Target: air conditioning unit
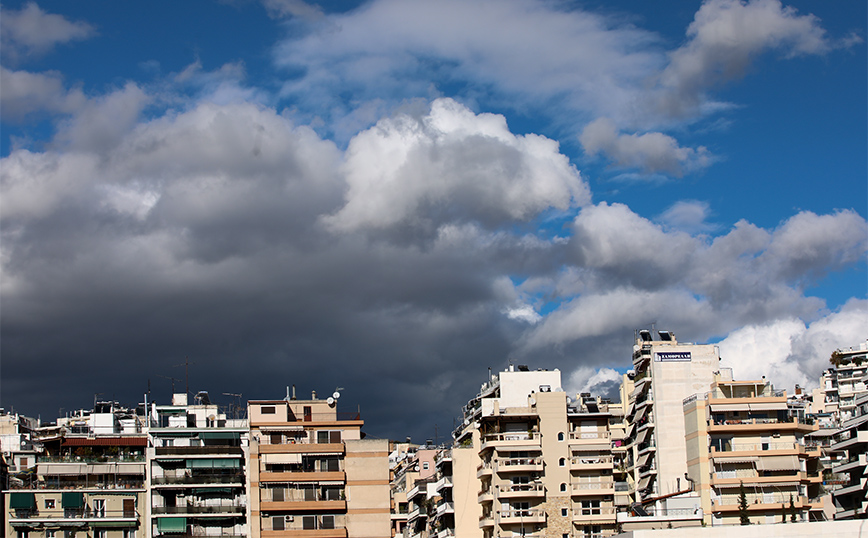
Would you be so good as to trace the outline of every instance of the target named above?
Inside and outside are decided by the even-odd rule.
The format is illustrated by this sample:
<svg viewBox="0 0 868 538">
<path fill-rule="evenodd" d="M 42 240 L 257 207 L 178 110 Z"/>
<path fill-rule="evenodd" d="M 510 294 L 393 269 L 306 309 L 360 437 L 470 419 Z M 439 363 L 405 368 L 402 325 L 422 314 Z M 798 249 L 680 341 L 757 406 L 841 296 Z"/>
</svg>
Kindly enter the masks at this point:
<svg viewBox="0 0 868 538">
<path fill-rule="evenodd" d="M 290 515 L 285 515 L 284 520 L 285 518 L 285 522 L 289 523 L 294 521 L 294 516 Z"/>
</svg>

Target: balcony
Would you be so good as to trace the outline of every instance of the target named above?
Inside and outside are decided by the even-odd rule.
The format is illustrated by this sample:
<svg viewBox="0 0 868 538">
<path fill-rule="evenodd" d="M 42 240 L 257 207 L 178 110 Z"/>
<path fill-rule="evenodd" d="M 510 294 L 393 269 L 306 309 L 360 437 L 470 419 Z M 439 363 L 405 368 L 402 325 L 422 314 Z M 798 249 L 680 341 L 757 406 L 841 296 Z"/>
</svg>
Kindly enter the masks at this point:
<svg viewBox="0 0 868 538">
<path fill-rule="evenodd" d="M 612 481 L 595 481 L 593 482 L 583 482 L 573 483 L 571 487 L 573 496 L 587 496 L 610 495 L 614 495 L 615 491 L 615 483 Z"/>
<path fill-rule="evenodd" d="M 589 431 L 585 432 L 570 432 L 569 437 L 569 444 L 572 445 L 595 444 L 604 444 L 608 446 L 611 435 L 609 431 Z"/>
<path fill-rule="evenodd" d="M 345 473 L 342 471 L 287 471 L 285 472 L 260 472 L 260 482 L 301 482 L 324 481 L 334 481 L 345 482 Z"/>
<path fill-rule="evenodd" d="M 498 493 L 498 498 L 528 498 L 545 497 L 546 493 L 543 484 L 511 484 L 509 485 L 502 485 L 496 486 L 496 490 Z"/>
<path fill-rule="evenodd" d="M 313 453 L 320 454 L 324 453 L 331 454 L 343 454 L 346 446 L 342 443 L 314 443 L 313 442 L 302 442 L 275 444 L 259 444 L 259 452 L 262 454 L 278 454 Z"/>
<path fill-rule="evenodd" d="M 231 514 L 242 515 L 246 512 L 246 507 L 243 503 L 238 503 L 233 505 L 217 506 L 201 506 L 191 505 L 176 507 L 168 507 L 162 506 L 151 508 L 153 514 L 177 514 L 214 515 L 222 515 Z"/>
<path fill-rule="evenodd" d="M 243 457 L 243 451 L 240 446 L 185 446 L 155 447 L 155 453 L 156 457 L 167 456 L 210 455 L 227 455 Z"/>
<path fill-rule="evenodd" d="M 441 517 L 447 514 L 454 514 L 454 503 L 450 502 L 443 502 L 438 504 L 435 512 L 435 517 Z"/>
<path fill-rule="evenodd" d="M 451 488 L 453 484 L 451 478 L 452 477 L 444 476 L 435 483 L 433 487 L 435 493 L 439 493 L 443 489 Z"/>
<path fill-rule="evenodd" d="M 236 484 L 243 487 L 246 479 L 242 473 L 233 473 L 235 474 L 176 476 L 153 477 L 151 480 L 151 485 L 163 486 L 203 485 L 216 484 Z"/>
<path fill-rule="evenodd" d="M 571 470 L 581 471 L 588 470 L 599 470 L 612 469 L 613 467 L 614 461 L 612 456 L 589 456 L 587 457 L 575 457 L 571 458 Z"/>
<path fill-rule="evenodd" d="M 490 488 L 478 492 L 478 503 L 481 504 L 493 501 L 494 497 L 493 490 Z"/>
<path fill-rule="evenodd" d="M 19 509 L 14 509 L 7 515 L 9 523 L 14 527 L 55 526 L 80 526 L 86 524 L 103 524 L 107 526 L 134 526 L 138 524 L 139 516 L 138 512 L 134 510 L 107 510 L 95 511 L 87 509 L 68 509 L 61 511 L 47 511 L 41 512 L 36 509 L 25 510 Z"/>
<path fill-rule="evenodd" d="M 346 500 L 320 499 L 318 500 L 289 500 L 277 502 L 273 501 L 262 501 L 259 508 L 264 512 L 273 511 L 325 511 L 338 512 L 346 510 Z"/>
<path fill-rule="evenodd" d="M 493 467 L 491 462 L 484 462 L 477 467 L 477 478 L 481 478 L 484 476 L 490 476 L 493 471 Z"/>
<path fill-rule="evenodd" d="M 546 515 L 544 510 L 534 509 L 511 509 L 509 510 L 502 510 L 498 512 L 500 525 L 519 524 L 523 524 L 546 523 Z"/>
<path fill-rule="evenodd" d="M 811 423 L 799 422 L 792 419 L 788 420 L 779 420 L 775 418 L 753 418 L 751 419 L 730 419 L 718 421 L 709 421 L 708 426 L 709 433 L 732 432 L 762 432 L 766 431 L 785 432 L 791 432 L 796 431 L 809 432 L 817 430 L 818 426 Z"/>
<path fill-rule="evenodd" d="M 609 522 L 614 523 L 616 518 L 616 507 L 603 506 L 605 507 L 585 507 L 574 509 L 572 518 L 574 523 L 604 523 Z"/>
<path fill-rule="evenodd" d="M 498 459 L 495 463 L 495 469 L 498 474 L 513 473 L 518 473 L 539 472 L 543 471 L 544 463 L 542 458 L 510 458 L 508 459 Z"/>
<path fill-rule="evenodd" d="M 515 432 L 513 433 L 487 434 L 483 436 L 482 441 L 481 451 L 491 448 L 499 450 L 526 450 L 535 448 L 539 449 L 541 445 L 541 434 L 536 432 Z"/>
</svg>

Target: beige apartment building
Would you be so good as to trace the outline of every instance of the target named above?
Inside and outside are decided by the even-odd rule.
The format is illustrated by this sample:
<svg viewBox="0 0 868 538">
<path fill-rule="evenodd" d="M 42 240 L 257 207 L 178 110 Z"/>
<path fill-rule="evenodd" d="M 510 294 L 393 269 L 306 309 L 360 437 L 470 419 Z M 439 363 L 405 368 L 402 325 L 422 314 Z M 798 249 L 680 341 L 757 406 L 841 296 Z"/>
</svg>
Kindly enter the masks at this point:
<svg viewBox="0 0 868 538">
<path fill-rule="evenodd" d="M 747 512 L 752 523 L 765 524 L 823 519 L 823 504 L 820 498 L 819 447 L 805 447 L 805 436 L 817 430 L 817 425 L 791 412 L 785 391 L 775 389 L 766 380 L 736 381 L 717 375 L 710 391 L 686 399 L 684 403 L 688 473 L 700 496 L 704 522 L 708 525 L 738 525 L 740 521 L 739 499 L 743 490 L 747 501 Z"/>
<path fill-rule="evenodd" d="M 390 536 L 389 445 L 388 440 L 366 440 L 361 430 L 364 423 L 359 413 L 338 413 L 336 395 L 326 399 L 317 399 L 314 392 L 310 400 L 298 400 L 290 396 L 283 400 L 251 400 L 248 404 L 251 441 L 247 490 L 250 496 L 250 537 L 255 538 L 353 538 L 358 537 L 385 538 Z"/>
<path fill-rule="evenodd" d="M 476 463 L 477 502 L 481 510 L 478 522 L 482 537 L 511 536 L 539 537 L 544 536 L 608 536 L 616 533 L 616 486 L 615 473 L 620 463 L 613 455 L 613 432 L 622 432 L 620 412 L 617 407 L 586 396 L 574 402 L 562 389 L 560 371 L 532 370 L 522 366 L 511 368 L 494 376 L 481 388 L 480 393 L 465 406 L 463 423 L 454 433 L 456 449 L 452 451 L 453 466 L 459 451 L 472 448 Z M 459 521 L 466 521 L 460 508 L 457 476 L 454 483 L 456 535 L 462 536 Z"/>
</svg>

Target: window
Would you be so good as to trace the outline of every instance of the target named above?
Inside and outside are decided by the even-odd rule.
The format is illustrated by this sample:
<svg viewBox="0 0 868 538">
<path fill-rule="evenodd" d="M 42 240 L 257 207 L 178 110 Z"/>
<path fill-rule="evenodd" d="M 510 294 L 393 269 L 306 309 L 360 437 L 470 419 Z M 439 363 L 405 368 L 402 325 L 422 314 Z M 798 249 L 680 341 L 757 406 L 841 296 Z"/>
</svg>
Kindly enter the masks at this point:
<svg viewBox="0 0 868 538">
<path fill-rule="evenodd" d="M 560 486 L 560 491 L 562 492 L 566 492 L 567 490 L 567 484 L 565 483 L 561 483 Z"/>
<path fill-rule="evenodd" d="M 566 508 L 562 508 L 561 511 L 561 516 L 563 517 L 567 517 L 568 515 L 568 509 Z"/>
<path fill-rule="evenodd" d="M 135 529 L 124 529 L 122 534 L 122 538 L 136 538 L 136 533 Z"/>
<path fill-rule="evenodd" d="M 44 504 L 46 509 L 55 509 L 56 503 L 56 499 L 47 498 L 45 499 L 44 500 Z"/>
<path fill-rule="evenodd" d="M 423 461 L 423 467 L 422 465 L 423 470 L 429 470 L 429 462 L 425 461 L 424 463 Z"/>
<path fill-rule="evenodd" d="M 174 444 L 174 440 L 172 439 L 164 439 L 162 444 L 163 444 L 164 447 L 172 447 Z"/>
<path fill-rule="evenodd" d="M 17 533 L 17 538 L 28 538 L 28 534 L 29 534 L 27 530 L 18 530 Z"/>
<path fill-rule="evenodd" d="M 558 441 L 563 441 L 565 440 L 565 436 L 564 432 L 559 432 L 558 435 Z"/>
<path fill-rule="evenodd" d="M 302 516 L 302 528 L 305 530 L 309 530 L 316 529 L 316 516 Z"/>
<path fill-rule="evenodd" d="M 93 499 L 93 517 L 98 518 L 104 518 L 106 515 L 106 499 Z M 99 538 L 95 536 L 94 538 Z"/>
<path fill-rule="evenodd" d="M 323 515 L 321 519 L 321 524 L 320 529 L 335 529 L 335 515 Z"/>
<path fill-rule="evenodd" d="M 46 530 L 45 533 L 45 538 L 56 538 L 56 530 Z"/>
<path fill-rule="evenodd" d="M 559 461 L 559 465 L 560 467 L 564 467 L 566 462 L 565 458 L 560 458 Z"/>
<path fill-rule="evenodd" d="M 274 434 L 270 434 L 270 444 L 274 445 L 278 445 L 283 443 L 283 438 L 282 434 L 276 433 L 272 433 Z"/>
<path fill-rule="evenodd" d="M 25 457 L 21 457 L 19 461 L 19 468 L 22 469 L 27 468 L 29 462 L 28 458 Z"/>
<path fill-rule="evenodd" d="M 285 530 L 285 516 L 274 516 L 270 519 L 272 519 L 272 530 L 276 531 L 280 531 Z"/>
<path fill-rule="evenodd" d="M 269 414 L 276 414 L 276 410 L 275 406 L 264 406 L 260 407 L 260 413 L 264 415 Z"/>
<path fill-rule="evenodd" d="M 93 538 L 107 538 L 107 531 L 104 529 L 97 529 L 93 531 Z"/>
</svg>

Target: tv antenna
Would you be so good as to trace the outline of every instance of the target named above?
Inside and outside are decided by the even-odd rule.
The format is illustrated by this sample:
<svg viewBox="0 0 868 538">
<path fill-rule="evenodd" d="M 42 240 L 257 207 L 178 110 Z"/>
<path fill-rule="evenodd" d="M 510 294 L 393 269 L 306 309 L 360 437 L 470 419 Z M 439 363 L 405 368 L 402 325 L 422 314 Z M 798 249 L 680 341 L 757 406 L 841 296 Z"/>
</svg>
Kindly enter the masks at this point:
<svg viewBox="0 0 868 538">
<path fill-rule="evenodd" d="M 190 362 L 187 356 L 185 356 L 185 363 L 173 365 L 176 367 L 185 366 L 185 393 L 189 395 L 189 364 L 197 364 L 194 362 Z M 174 388 L 173 391 L 174 394 Z"/>
<path fill-rule="evenodd" d="M 238 412 L 241 407 L 241 401 L 242 393 L 223 393 L 223 395 L 230 396 L 234 397 L 236 403 L 230 404 L 230 408 L 233 409 L 232 415 L 234 419 L 238 419 Z"/>
</svg>

